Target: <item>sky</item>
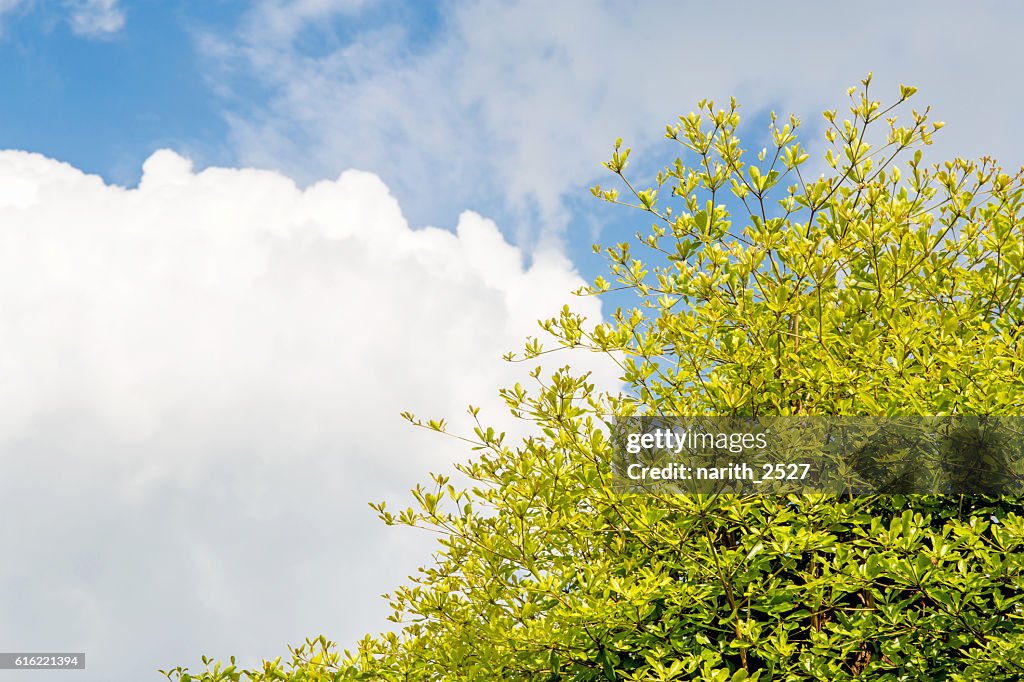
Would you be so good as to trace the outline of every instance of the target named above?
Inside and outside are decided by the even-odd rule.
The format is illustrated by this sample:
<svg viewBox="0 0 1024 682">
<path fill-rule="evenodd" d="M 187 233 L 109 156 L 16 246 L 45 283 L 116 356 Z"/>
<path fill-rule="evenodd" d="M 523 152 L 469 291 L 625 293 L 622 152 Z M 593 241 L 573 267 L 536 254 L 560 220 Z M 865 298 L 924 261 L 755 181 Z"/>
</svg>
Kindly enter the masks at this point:
<svg viewBox="0 0 1024 682">
<path fill-rule="evenodd" d="M 398 416 L 404 409 L 469 430 L 466 405 L 479 405 L 483 421 L 518 435 L 530 431 L 509 417 L 496 391 L 526 378 L 532 366 L 501 361 L 566 302 L 597 323 L 618 303 L 568 294 L 606 270 L 590 244 L 621 241 L 649 225 L 643 216 L 601 203 L 586 190 L 611 181 L 601 165 L 617 135 L 634 148 L 635 172 L 651 174 L 677 154 L 662 132 L 703 98 L 740 100 L 748 149 L 766 141 L 769 111 L 802 116 L 804 141 L 820 166 L 823 109 L 843 108 L 846 89 L 873 71 L 872 92 L 893 101 L 902 82 L 920 88 L 911 104 L 945 122 L 926 158 L 994 156 L 1009 170 L 1024 163 L 1018 120 L 1024 96 L 1016 85 L 1024 60 L 1015 43 L 1024 8 L 1013 2 L 809 3 L 722 4 L 504 1 L 292 0 L 130 2 L 123 0 L 0 0 L 0 544 L 0 651 L 85 651 L 86 671 L 32 673 L 40 682 L 140 682 L 178 664 L 201 670 L 201 655 L 253 665 L 321 633 L 345 647 L 389 626 L 383 594 L 430 561 L 437 542 L 425 533 L 385 527 L 366 503 L 383 499 L 400 509 L 413 503 L 407 489 L 473 454 L 456 441 L 412 428 Z M 606 357 L 555 354 L 551 363 L 591 371 L 599 388 L 618 390 L 618 371 Z M 25 675 L 0 670 L 0 682 Z"/>
</svg>

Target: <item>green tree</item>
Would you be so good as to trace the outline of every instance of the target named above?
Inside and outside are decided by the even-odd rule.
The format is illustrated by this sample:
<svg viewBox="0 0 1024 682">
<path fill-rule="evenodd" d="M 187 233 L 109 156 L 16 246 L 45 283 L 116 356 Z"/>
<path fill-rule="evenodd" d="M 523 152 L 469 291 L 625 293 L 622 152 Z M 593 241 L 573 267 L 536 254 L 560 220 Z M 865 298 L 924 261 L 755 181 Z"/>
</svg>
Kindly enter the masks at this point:
<svg viewBox="0 0 1024 682">
<path fill-rule="evenodd" d="M 440 531 L 439 560 L 389 597 L 399 631 L 366 638 L 344 654 L 322 636 L 294 649 L 290 665 L 275 660 L 252 672 L 217 666 L 193 677 L 179 668 L 166 674 L 177 680 L 837 680 L 1024 679 L 1024 505 L 1017 495 L 620 495 L 611 490 L 607 415 L 1018 415 L 1024 400 L 1022 277 L 1024 273 L 1023 170 L 1011 177 L 988 158 L 924 166 L 920 149 L 942 125 L 914 110 L 906 127 L 888 115 L 916 91 L 901 85 L 898 101 L 886 108 L 869 97 L 870 75 L 850 94 L 850 119 L 825 111 L 828 174 L 804 177 L 808 154 L 797 140 L 798 117 L 781 126 L 771 114 L 771 144 L 749 165 L 736 133 L 740 120 L 736 101 L 717 111 L 711 101 L 667 128 L 666 136 L 682 153 L 644 189 L 624 173 L 630 152 L 619 140 L 607 165 L 624 190 L 593 188 L 595 196 L 642 211 L 654 222 L 649 231 L 605 250 L 613 283 L 599 277 L 584 295 L 631 289 L 639 303 L 594 326 L 567 309 L 542 325 L 557 348 L 606 352 L 620 364 L 628 390 L 619 396 L 601 393 L 567 366 L 528 389 L 518 385 L 500 392 L 515 417 L 535 422 L 535 434 L 513 447 L 480 421 L 472 440 L 475 456 L 458 468 L 476 483 L 470 490 L 455 488 L 443 474 L 413 492 L 417 506 L 397 514 L 374 504 L 384 522 Z M 528 339 L 524 361 L 548 352 L 537 339 Z M 442 432 L 444 424 L 406 416 L 416 424 Z M 872 146 L 867 140 L 881 126 L 888 134 Z M 967 423 L 954 447 L 971 439 Z M 647 263 L 633 254 L 647 248 Z"/>
</svg>

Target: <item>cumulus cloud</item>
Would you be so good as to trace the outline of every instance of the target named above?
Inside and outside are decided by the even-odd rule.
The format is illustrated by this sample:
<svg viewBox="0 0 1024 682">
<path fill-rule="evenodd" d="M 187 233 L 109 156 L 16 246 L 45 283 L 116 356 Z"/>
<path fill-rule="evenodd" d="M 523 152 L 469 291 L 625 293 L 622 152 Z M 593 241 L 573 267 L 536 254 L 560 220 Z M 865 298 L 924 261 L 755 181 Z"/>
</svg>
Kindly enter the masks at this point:
<svg viewBox="0 0 1024 682">
<path fill-rule="evenodd" d="M 407 408 L 425 417 L 450 417 L 455 430 L 467 431 L 466 403 L 480 404 L 485 420 L 499 427 L 513 428 L 496 389 L 524 379 L 529 368 L 500 361 L 565 301 L 597 321 L 599 302 L 567 295 L 583 282 L 556 252 L 537 253 L 529 267 L 492 222 L 473 212 L 462 213 L 454 232 L 438 228 L 410 229 L 397 202 L 377 175 L 353 170 L 303 189 L 278 172 L 213 167 L 196 173 L 187 159 L 164 150 L 147 159 L 138 188 L 125 189 L 38 154 L 0 152 L 0 441 L 3 547 L 11 548 L 0 568 L 0 639 L 10 651 L 84 651 L 93 678 L 130 682 L 177 663 L 200 667 L 199 655 L 237 656 L 248 665 L 265 656 L 287 655 L 286 645 L 322 633 L 349 646 L 364 633 L 386 628 L 387 605 L 380 597 L 429 560 L 433 538 L 381 526 L 366 502 L 383 499 L 406 505 L 408 488 L 472 454 L 458 442 L 411 428 L 397 414 Z M 598 386 L 615 388 L 617 371 L 598 356 L 571 356 L 574 367 L 594 370 Z M 57 673 L 40 680 L 72 679 Z"/>
<path fill-rule="evenodd" d="M 202 40 L 214 84 L 236 96 L 230 121 L 234 143 L 246 163 L 285 169 L 295 177 L 312 180 L 351 165 L 380 172 L 416 219 L 452 214 L 481 200 L 507 206 L 529 230 L 558 238 L 572 217 L 565 201 L 599 178 L 613 138 L 620 135 L 636 148 L 665 143 L 659 132 L 705 97 L 721 102 L 736 94 L 759 135 L 766 135 L 767 109 L 802 114 L 812 136 L 822 109 L 843 107 L 846 89 L 874 70 L 876 94 L 894 99 L 900 81 L 917 85 L 919 109 L 927 102 L 949 125 L 937 139 L 936 154 L 976 156 L 994 154 L 1014 167 L 1024 160 L 1024 143 L 1016 131 L 1016 113 L 1024 102 L 1018 89 L 1005 86 L 1005 74 L 1016 73 L 1024 64 L 1011 34 L 1024 9 L 1010 3 L 979 5 L 945 2 L 931 4 L 866 2 L 842 16 L 842 30 L 836 30 L 836 16 L 806 2 L 756 5 L 737 13 L 731 6 L 646 3 L 624 9 L 619 3 L 473 0 L 446 4 L 436 27 L 419 26 L 402 19 L 373 21 L 376 4 L 363 7 L 364 30 L 357 30 L 350 6 L 343 15 L 321 13 L 304 22 L 307 34 L 295 28 L 269 36 L 258 18 L 268 5 L 258 5 L 234 36 Z M 248 97 L 241 86 L 255 80 L 263 85 L 257 99 Z M 272 7 L 281 12 L 286 0 L 275 0 Z"/>
</svg>

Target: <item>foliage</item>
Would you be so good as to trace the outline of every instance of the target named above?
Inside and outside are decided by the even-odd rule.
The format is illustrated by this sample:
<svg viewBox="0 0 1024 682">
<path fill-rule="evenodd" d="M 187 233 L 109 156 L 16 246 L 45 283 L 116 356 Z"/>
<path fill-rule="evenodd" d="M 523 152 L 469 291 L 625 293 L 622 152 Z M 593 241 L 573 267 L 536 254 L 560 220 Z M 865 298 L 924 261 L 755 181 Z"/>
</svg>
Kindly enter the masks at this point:
<svg viewBox="0 0 1024 682">
<path fill-rule="evenodd" d="M 444 475 L 414 491 L 417 506 L 397 514 L 374 504 L 385 523 L 424 527 L 442 533 L 438 562 L 389 597 L 401 631 L 365 638 L 351 654 L 320 637 L 296 649 L 290 666 L 268 661 L 262 671 L 167 672 L 177 680 L 811 680 L 966 680 L 1024 678 L 1024 503 L 1017 496 L 712 496 L 616 495 L 609 487 L 610 449 L 601 415 L 672 414 L 715 415 L 1013 415 L 1021 412 L 1024 249 L 1022 172 L 1010 177 L 989 158 L 924 166 L 920 149 L 940 126 L 914 110 L 909 127 L 885 116 L 915 93 L 903 85 L 897 102 L 885 109 L 867 96 L 871 77 L 849 90 L 851 119 L 825 111 L 828 174 L 805 178 L 808 154 L 797 141 L 798 117 L 781 127 L 771 114 L 771 145 L 749 166 L 736 134 L 740 119 L 735 100 L 726 111 L 707 101 L 665 133 L 685 150 L 645 189 L 624 174 L 630 152 L 619 140 L 607 165 L 629 194 L 595 186 L 595 196 L 644 211 L 656 223 L 637 239 L 655 266 L 636 258 L 629 242 L 606 249 L 614 285 L 600 277 L 584 293 L 633 290 L 641 304 L 591 328 L 569 309 L 541 324 L 562 347 L 604 352 L 620 362 L 629 393 L 608 396 L 565 366 L 531 390 L 518 385 L 501 392 L 514 416 L 536 422 L 536 433 L 514 448 L 481 423 L 472 439 L 477 456 L 458 468 L 477 483 L 470 490 L 456 489 Z M 881 120 L 889 125 L 884 144 L 867 143 Z M 524 360 L 550 352 L 530 338 Z M 416 424 L 443 432 L 444 424 L 406 416 Z"/>
</svg>

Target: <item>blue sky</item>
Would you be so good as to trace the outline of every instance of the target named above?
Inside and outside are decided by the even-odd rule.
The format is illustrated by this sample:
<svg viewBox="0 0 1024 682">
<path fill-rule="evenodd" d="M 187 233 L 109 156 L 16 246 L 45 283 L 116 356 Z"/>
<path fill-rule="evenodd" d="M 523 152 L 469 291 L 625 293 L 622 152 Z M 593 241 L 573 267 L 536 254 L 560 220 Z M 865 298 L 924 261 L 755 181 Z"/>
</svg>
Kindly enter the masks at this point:
<svg viewBox="0 0 1024 682">
<path fill-rule="evenodd" d="M 517 436 L 527 427 L 509 418 L 496 389 L 525 379 L 531 367 L 499 361 L 567 301 L 596 322 L 610 307 L 566 294 L 605 270 L 590 243 L 626 240 L 649 220 L 590 198 L 588 187 L 611 182 L 601 165 L 618 135 L 632 148 L 637 171 L 651 173 L 676 155 L 662 131 L 703 98 L 740 100 L 745 146 L 755 153 L 764 143 L 770 110 L 803 117 L 805 145 L 821 169 L 821 110 L 844 107 L 846 89 L 872 71 L 879 99 L 894 100 L 901 82 L 920 87 L 913 103 L 946 122 L 927 158 L 992 155 L 1013 171 L 1024 162 L 1019 120 L 1024 97 L 1012 84 L 1024 65 L 1015 36 L 1024 14 L 1019 3 L 863 2 L 837 16 L 808 1 L 734 6 L 646 2 L 626 11 L 611 0 L 519 1 L 282 0 L 129 2 L 124 0 L 0 0 L 0 379 L 0 545 L 24 548 L 0 567 L 0 650 L 87 651 L 89 675 L 35 674 L 45 681 L 136 682 L 177 663 L 199 668 L 202 654 L 253 664 L 321 632 L 346 646 L 389 625 L 383 594 L 429 560 L 433 539 L 382 527 L 365 503 L 374 499 L 407 505 L 407 489 L 471 454 L 455 442 L 415 431 L 397 416 L 406 409 L 467 431 L 466 404 L 480 405 L 486 422 Z M 550 362 L 592 371 L 599 387 L 616 390 L 618 371 L 606 357 L 554 355 Z"/>
<path fill-rule="evenodd" d="M 187 3 L 140 3 L 124 7 L 125 27 L 112 35 L 78 36 L 60 9 L 41 2 L 12 10 L 3 20 L 3 38 L 0 42 L 0 87 L 11 95 L 0 110 L 0 147 L 33 150 L 62 160 L 119 184 L 136 184 L 143 160 L 158 148 L 186 144 L 216 151 L 227 130 L 217 101 L 213 100 L 194 49 L 193 32 L 201 27 L 231 25 L 244 3 L 191 2 Z"/>
<path fill-rule="evenodd" d="M 125 25 L 115 32 L 85 35 L 76 32 L 65 8 L 56 3 L 26 2 L 7 11 L 2 20 L 3 39 L 0 43 L 0 87 L 11 96 L 0 111 L 0 147 L 26 149 L 51 155 L 112 182 L 132 186 L 139 181 L 142 161 L 158 148 L 192 149 L 207 164 L 231 163 L 236 155 L 223 142 L 229 130 L 223 115 L 267 96 L 257 80 L 241 78 L 231 83 L 232 94 L 219 93 L 206 72 L 203 56 L 195 49 L 200 36 L 229 32 L 241 22 L 252 3 L 233 0 L 178 2 L 121 2 L 117 6 Z M 381 3 L 371 11 L 330 18 L 323 24 L 303 26 L 295 38 L 295 47 L 308 54 L 327 53 L 367 31 L 394 24 L 416 27 L 407 46 L 411 51 L 436 38 L 441 18 L 438 7 L 428 3 L 390 1 Z"/>
</svg>

